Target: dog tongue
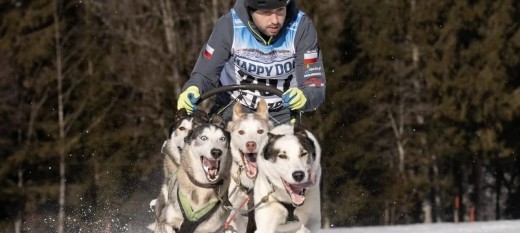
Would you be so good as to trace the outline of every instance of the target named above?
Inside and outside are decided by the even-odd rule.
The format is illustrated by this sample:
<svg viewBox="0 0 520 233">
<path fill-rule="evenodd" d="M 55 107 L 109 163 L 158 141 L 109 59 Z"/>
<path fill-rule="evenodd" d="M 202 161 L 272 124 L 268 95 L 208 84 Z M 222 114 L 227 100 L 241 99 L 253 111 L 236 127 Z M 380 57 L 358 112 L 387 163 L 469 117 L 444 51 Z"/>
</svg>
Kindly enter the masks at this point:
<svg viewBox="0 0 520 233">
<path fill-rule="evenodd" d="M 302 205 L 304 203 L 305 197 L 305 196 L 295 193 L 291 193 L 291 197 L 293 204 L 297 205 L 298 206 Z"/>
<path fill-rule="evenodd" d="M 245 155 L 245 164 L 247 168 L 247 175 L 251 178 L 255 177 L 257 173 L 257 167 L 256 158 L 255 154 L 251 153 Z"/>
<path fill-rule="evenodd" d="M 209 160 L 205 158 L 203 159 L 203 163 L 208 169 L 208 174 L 213 177 L 217 175 L 217 161 L 215 160 Z"/>
<path fill-rule="evenodd" d="M 305 184 L 290 184 L 284 181 L 283 183 L 285 187 L 290 195 L 292 201 L 295 206 L 299 206 L 303 204 L 305 199 L 304 193 L 304 189 L 309 186 L 308 185 L 304 183 Z"/>
</svg>

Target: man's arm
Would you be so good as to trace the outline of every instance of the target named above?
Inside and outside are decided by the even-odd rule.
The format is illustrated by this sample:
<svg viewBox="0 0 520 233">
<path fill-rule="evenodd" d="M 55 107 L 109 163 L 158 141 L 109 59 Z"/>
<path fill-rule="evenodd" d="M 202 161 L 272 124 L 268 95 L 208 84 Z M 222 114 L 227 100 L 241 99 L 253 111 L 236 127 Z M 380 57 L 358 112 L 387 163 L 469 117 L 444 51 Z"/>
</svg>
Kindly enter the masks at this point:
<svg viewBox="0 0 520 233">
<path fill-rule="evenodd" d="M 302 110 L 305 111 L 311 111 L 316 109 L 320 104 L 324 102 L 325 96 L 325 84 L 326 86 L 325 71 L 323 66 L 321 50 L 319 49 L 317 33 L 315 28 L 312 22 L 308 16 L 304 15 L 297 31 L 295 42 L 296 46 L 296 79 L 299 87 L 303 92 L 307 98 L 307 102 Z"/>
<path fill-rule="evenodd" d="M 230 59 L 233 33 L 232 19 L 230 14 L 227 14 L 217 20 L 209 39 L 205 45 L 203 46 L 189 80 L 183 85 L 183 91 L 192 86 L 197 86 L 202 94 L 205 92 L 219 86 L 219 82 L 220 74 L 225 64 Z"/>
</svg>

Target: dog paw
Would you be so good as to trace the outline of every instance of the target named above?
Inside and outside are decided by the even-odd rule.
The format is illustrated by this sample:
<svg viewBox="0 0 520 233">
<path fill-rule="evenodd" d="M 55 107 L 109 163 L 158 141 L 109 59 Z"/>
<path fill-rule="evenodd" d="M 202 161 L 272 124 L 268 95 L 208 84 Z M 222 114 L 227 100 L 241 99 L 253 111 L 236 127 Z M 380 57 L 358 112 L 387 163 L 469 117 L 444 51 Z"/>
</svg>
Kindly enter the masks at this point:
<svg viewBox="0 0 520 233">
<path fill-rule="evenodd" d="M 312 232 L 308 229 L 303 225 L 302 225 L 300 229 L 297 231 L 295 232 L 298 233 L 310 233 Z"/>
<path fill-rule="evenodd" d="M 156 207 L 157 199 L 153 199 L 149 204 L 149 208 L 153 211 L 154 211 L 155 205 Z"/>
<path fill-rule="evenodd" d="M 237 230 L 235 229 L 233 225 L 228 225 L 226 229 L 225 227 L 224 233 L 237 233 Z"/>
</svg>

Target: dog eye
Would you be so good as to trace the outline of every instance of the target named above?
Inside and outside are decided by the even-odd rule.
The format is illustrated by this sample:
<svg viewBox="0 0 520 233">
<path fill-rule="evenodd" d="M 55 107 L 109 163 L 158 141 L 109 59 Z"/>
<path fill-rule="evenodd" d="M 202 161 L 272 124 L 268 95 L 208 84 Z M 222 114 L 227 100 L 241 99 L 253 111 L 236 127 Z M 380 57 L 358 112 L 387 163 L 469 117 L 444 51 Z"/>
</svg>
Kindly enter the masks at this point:
<svg viewBox="0 0 520 233">
<path fill-rule="evenodd" d="M 307 152 L 303 152 L 300 156 L 300 157 L 304 157 L 308 155 L 308 153 Z"/>
<path fill-rule="evenodd" d="M 183 131 L 187 129 L 184 127 L 179 127 L 179 130 Z"/>
<path fill-rule="evenodd" d="M 237 132 L 241 135 L 244 135 L 245 133 L 245 131 L 244 130 L 240 130 Z"/>
<path fill-rule="evenodd" d="M 226 140 L 226 137 L 222 137 L 221 136 L 220 141 L 225 142 L 226 142 L 227 138 Z"/>
<path fill-rule="evenodd" d="M 258 135 L 259 134 L 263 134 L 264 132 L 264 130 L 260 129 L 261 130 L 257 130 Z"/>
<path fill-rule="evenodd" d="M 282 153 L 278 154 L 278 157 L 282 159 L 287 159 L 287 155 L 286 155 Z"/>
<path fill-rule="evenodd" d="M 202 136 L 201 135 L 200 140 L 205 141 L 208 139 L 206 136 Z"/>
</svg>

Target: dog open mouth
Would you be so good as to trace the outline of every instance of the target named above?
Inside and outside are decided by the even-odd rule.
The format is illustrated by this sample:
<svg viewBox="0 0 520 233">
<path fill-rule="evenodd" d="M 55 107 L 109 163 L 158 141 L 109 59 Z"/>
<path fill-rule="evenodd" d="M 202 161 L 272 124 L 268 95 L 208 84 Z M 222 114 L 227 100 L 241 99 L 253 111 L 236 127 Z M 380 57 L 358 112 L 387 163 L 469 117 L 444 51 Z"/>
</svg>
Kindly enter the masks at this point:
<svg viewBox="0 0 520 233">
<path fill-rule="evenodd" d="M 245 167 L 246 173 L 246 174 L 250 179 L 254 179 L 256 177 L 257 173 L 257 163 L 256 161 L 257 157 L 257 153 L 245 153 L 241 151 L 240 152 L 242 157 L 242 161 Z"/>
<path fill-rule="evenodd" d="M 305 194 L 306 188 L 310 186 L 312 182 L 308 182 L 297 184 L 291 184 L 287 182 L 283 179 L 281 178 L 283 184 L 287 192 L 290 196 L 292 201 L 293 206 L 302 206 L 305 200 Z"/>
<path fill-rule="evenodd" d="M 211 182 L 215 182 L 219 178 L 219 174 L 218 174 L 220 167 L 220 160 L 209 159 L 204 156 L 201 156 L 201 160 L 203 168 L 206 174 L 207 179 Z"/>
</svg>

